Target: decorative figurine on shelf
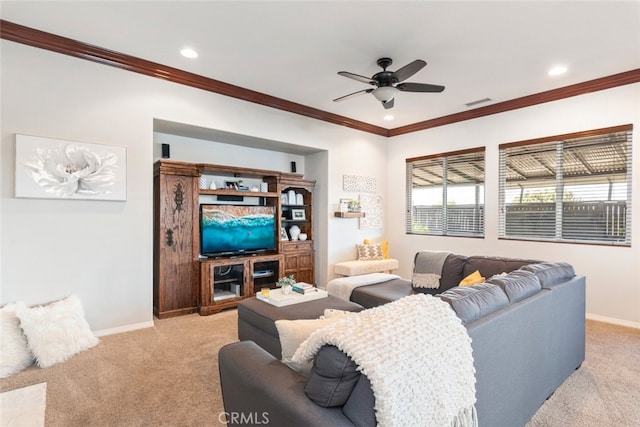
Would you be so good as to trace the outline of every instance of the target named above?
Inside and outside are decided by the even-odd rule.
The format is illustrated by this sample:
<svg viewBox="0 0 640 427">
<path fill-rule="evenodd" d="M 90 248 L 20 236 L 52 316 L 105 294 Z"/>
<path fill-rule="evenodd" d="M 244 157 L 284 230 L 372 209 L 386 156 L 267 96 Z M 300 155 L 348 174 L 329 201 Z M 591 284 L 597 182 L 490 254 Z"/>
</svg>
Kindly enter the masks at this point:
<svg viewBox="0 0 640 427">
<path fill-rule="evenodd" d="M 300 228 L 296 225 L 294 225 L 289 228 L 289 232 L 292 241 L 298 240 L 301 231 Z"/>
<path fill-rule="evenodd" d="M 296 283 L 294 275 L 289 275 L 291 276 L 279 278 L 277 282 L 276 281 L 276 286 L 281 287 L 283 295 L 284 294 L 289 294 L 291 291 L 294 284 Z"/>
</svg>

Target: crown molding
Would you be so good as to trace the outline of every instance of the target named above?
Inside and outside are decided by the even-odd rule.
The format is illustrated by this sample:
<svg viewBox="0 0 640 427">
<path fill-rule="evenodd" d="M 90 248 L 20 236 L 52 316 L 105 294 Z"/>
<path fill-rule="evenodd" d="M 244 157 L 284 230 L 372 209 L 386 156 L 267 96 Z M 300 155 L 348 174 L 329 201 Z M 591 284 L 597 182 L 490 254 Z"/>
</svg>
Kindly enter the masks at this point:
<svg viewBox="0 0 640 427">
<path fill-rule="evenodd" d="M 636 69 L 568 86 L 522 97 L 466 111 L 390 129 L 384 128 L 289 101 L 168 66 L 99 47 L 4 20 L 0 20 L 0 38 L 19 43 L 99 63 L 219 94 L 331 123 L 365 132 L 387 137 L 392 137 L 531 106 L 624 85 L 640 82 L 640 69 Z"/>
<path fill-rule="evenodd" d="M 534 94 L 470 110 L 412 124 L 392 129 L 388 132 L 390 137 L 396 136 L 454 123 L 509 111 L 549 102 L 624 85 L 640 82 L 640 69 L 636 69 L 560 88 Z"/>
<path fill-rule="evenodd" d="M 244 88 L 161 64 L 113 51 L 61 36 L 17 24 L 4 20 L 0 20 L 0 37 L 7 40 L 103 64 L 192 87 L 277 109 L 366 132 L 383 136 L 388 136 L 388 129 L 324 111 Z"/>
</svg>

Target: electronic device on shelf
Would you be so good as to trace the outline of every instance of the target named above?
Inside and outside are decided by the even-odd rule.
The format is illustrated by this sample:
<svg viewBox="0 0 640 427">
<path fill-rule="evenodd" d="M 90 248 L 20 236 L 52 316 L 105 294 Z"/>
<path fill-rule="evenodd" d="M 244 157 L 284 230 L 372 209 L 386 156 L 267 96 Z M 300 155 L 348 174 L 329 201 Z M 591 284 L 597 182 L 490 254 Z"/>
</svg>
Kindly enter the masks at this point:
<svg viewBox="0 0 640 427">
<path fill-rule="evenodd" d="M 261 270 L 257 271 L 254 271 L 253 276 L 253 277 L 257 278 L 262 277 L 266 277 L 273 276 L 274 274 L 274 270 Z"/>
<path fill-rule="evenodd" d="M 237 205 L 219 204 L 200 204 L 200 251 L 203 256 L 229 256 L 275 250 L 277 246 L 276 233 L 276 206 Z"/>
</svg>

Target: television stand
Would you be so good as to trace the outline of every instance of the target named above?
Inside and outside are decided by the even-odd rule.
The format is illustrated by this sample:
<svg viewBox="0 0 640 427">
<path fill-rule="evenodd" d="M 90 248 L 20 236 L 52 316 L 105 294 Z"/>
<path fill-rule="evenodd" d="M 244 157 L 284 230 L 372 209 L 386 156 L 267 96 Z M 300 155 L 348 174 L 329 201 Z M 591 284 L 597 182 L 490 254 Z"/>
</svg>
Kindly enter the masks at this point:
<svg viewBox="0 0 640 427">
<path fill-rule="evenodd" d="M 236 307 L 240 300 L 254 296 L 264 287 L 275 288 L 277 280 L 284 275 L 284 255 L 278 254 L 264 255 L 248 254 L 222 259 L 209 258 L 200 260 L 200 306 L 199 311 L 200 315 L 208 315 L 217 313 L 224 309 Z"/>
</svg>

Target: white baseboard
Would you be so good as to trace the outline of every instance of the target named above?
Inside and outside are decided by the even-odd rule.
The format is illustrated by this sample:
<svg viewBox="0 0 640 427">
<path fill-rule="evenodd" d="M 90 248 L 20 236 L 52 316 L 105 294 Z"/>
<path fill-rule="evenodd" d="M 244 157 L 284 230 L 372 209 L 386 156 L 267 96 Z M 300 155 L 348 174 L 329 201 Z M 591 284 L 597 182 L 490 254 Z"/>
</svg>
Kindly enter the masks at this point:
<svg viewBox="0 0 640 427">
<path fill-rule="evenodd" d="M 586 316 L 587 319 L 607 323 L 638 329 L 640 329 L 640 323 L 628 321 L 610 317 L 592 314 L 587 313 Z"/>
<path fill-rule="evenodd" d="M 107 329 L 94 332 L 94 335 L 98 337 L 127 332 L 147 328 L 154 327 L 154 323 L 152 319 L 151 321 L 140 323 L 122 326 L 117 328 Z"/>
</svg>

